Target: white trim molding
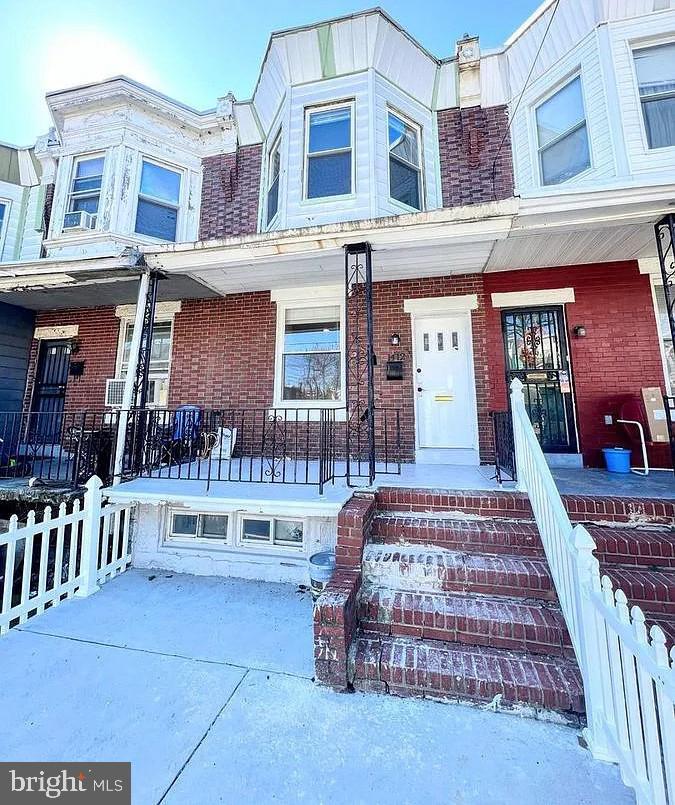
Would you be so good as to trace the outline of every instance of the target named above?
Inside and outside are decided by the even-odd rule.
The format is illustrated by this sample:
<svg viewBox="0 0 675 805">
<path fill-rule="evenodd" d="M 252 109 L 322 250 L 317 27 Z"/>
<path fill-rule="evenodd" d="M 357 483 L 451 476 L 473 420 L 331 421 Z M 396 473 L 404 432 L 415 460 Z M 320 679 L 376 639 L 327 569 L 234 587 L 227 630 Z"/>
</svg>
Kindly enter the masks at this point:
<svg viewBox="0 0 675 805">
<path fill-rule="evenodd" d="M 56 326 L 40 326 L 35 328 L 33 336 L 34 340 L 61 339 L 74 338 L 78 336 L 79 330 L 79 324 L 72 325 Z"/>
<path fill-rule="evenodd" d="M 556 289 L 543 289 L 524 291 L 497 293 L 491 293 L 491 300 L 493 308 L 501 308 L 573 303 L 575 302 L 575 293 L 574 288 L 560 288 Z"/>
<path fill-rule="evenodd" d="M 171 301 L 157 302 L 155 309 L 155 320 L 166 319 L 172 318 L 175 314 L 181 312 L 182 301 Z M 118 305 L 115 309 L 115 317 L 122 319 L 129 319 L 133 321 L 136 311 L 136 304 L 128 304 L 126 305 Z"/>
<path fill-rule="evenodd" d="M 309 286 L 278 289 L 271 290 L 271 302 L 286 304 L 291 303 L 299 303 L 307 305 L 312 301 L 318 301 L 327 300 L 334 305 L 343 300 L 344 292 L 344 287 L 341 285 L 327 285 L 323 286 Z"/>
<path fill-rule="evenodd" d="M 477 294 L 466 294 L 464 295 L 422 298 L 416 299 L 404 299 L 404 312 L 417 315 L 440 314 L 458 312 L 467 312 L 478 308 L 478 299 Z"/>
</svg>

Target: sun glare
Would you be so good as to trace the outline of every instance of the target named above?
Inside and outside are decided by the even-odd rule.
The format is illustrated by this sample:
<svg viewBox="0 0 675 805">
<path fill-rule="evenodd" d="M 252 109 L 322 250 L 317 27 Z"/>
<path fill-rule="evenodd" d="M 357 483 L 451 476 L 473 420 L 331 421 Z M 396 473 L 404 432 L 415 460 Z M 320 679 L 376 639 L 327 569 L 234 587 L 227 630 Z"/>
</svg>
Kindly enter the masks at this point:
<svg viewBox="0 0 675 805">
<path fill-rule="evenodd" d="M 121 74 L 126 75 L 142 83 L 158 88 L 158 79 L 152 70 L 131 47 L 96 29 L 71 30 L 55 31 L 50 38 L 49 44 L 42 50 L 40 58 L 40 79 L 45 91 L 62 89 L 97 81 Z"/>
</svg>

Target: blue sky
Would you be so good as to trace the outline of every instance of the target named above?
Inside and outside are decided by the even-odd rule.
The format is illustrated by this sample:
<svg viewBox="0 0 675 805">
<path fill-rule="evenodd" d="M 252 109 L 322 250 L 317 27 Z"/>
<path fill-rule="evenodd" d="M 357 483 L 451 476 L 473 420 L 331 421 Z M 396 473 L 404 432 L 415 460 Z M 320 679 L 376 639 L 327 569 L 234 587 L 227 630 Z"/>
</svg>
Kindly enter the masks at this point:
<svg viewBox="0 0 675 805">
<path fill-rule="evenodd" d="M 198 109 L 214 107 L 216 98 L 231 89 L 240 100 L 251 96 L 269 35 L 274 30 L 296 26 L 372 7 L 376 2 L 353 0 L 295 0 L 291 3 L 248 0 L 77 0 L 0 0 L 0 52 L 3 56 L 3 76 L 0 85 L 0 140 L 26 146 L 50 126 L 44 99 L 45 92 L 124 73 Z M 484 48 L 499 45 L 540 4 L 540 0 L 409 0 L 389 0 L 382 6 L 432 53 L 440 57 L 452 55 L 455 41 L 466 32 L 479 34 Z"/>
</svg>

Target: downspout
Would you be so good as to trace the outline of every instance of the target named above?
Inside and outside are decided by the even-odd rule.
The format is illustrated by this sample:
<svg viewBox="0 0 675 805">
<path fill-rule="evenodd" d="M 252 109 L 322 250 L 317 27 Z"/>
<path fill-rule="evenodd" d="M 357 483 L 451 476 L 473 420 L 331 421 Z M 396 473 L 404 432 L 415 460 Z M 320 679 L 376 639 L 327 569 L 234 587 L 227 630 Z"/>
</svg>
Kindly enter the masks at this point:
<svg viewBox="0 0 675 805">
<path fill-rule="evenodd" d="M 113 487 L 121 482 L 130 409 L 135 404 L 134 395 L 139 356 L 143 334 L 143 322 L 150 281 L 150 271 L 146 269 L 140 279 L 134 322 L 133 334 L 130 348 L 128 364 L 123 391 L 122 405 L 119 414 L 116 442 L 113 476 Z"/>
</svg>

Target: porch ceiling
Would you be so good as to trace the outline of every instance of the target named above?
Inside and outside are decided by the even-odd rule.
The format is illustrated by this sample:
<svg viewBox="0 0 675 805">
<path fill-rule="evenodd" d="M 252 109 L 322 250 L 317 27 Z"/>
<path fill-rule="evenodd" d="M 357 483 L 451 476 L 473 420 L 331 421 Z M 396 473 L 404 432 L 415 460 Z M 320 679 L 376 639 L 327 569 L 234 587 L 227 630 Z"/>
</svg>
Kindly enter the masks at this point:
<svg viewBox="0 0 675 805">
<path fill-rule="evenodd" d="M 97 272 L 95 277 L 74 276 L 61 274 L 40 279 L 34 286 L 9 289 L 3 288 L 0 279 L 0 301 L 36 311 L 94 307 L 124 304 L 135 304 L 138 296 L 138 281 L 139 273 L 127 270 L 112 272 Z M 218 296 L 217 292 L 210 289 L 188 276 L 174 275 L 159 283 L 158 290 L 159 301 L 167 301 L 196 298 L 210 298 Z"/>
</svg>

